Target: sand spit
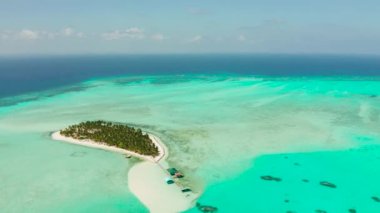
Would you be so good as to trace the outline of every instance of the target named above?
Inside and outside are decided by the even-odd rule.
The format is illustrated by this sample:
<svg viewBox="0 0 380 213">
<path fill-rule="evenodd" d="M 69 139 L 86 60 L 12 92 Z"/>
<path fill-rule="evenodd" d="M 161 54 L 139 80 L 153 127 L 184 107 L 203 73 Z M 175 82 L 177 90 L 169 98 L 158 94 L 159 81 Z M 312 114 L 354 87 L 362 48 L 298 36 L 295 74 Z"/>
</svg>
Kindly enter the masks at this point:
<svg viewBox="0 0 380 213">
<path fill-rule="evenodd" d="M 177 183 L 168 185 L 165 180 L 166 178 L 170 177 L 166 170 L 169 167 L 166 161 L 168 154 L 168 148 L 163 144 L 159 138 L 149 133 L 148 134 L 152 141 L 155 143 L 159 150 L 159 155 L 155 157 L 147 156 L 116 147 L 108 145 L 104 143 L 95 142 L 90 140 L 79 140 L 64 136 L 60 134 L 60 130 L 51 135 L 54 140 L 56 140 L 70 143 L 119 153 L 134 156 L 144 161 L 140 163 L 138 163 L 131 168 L 128 174 L 128 185 L 130 189 L 143 204 L 153 213 L 172 213 L 181 212 L 193 206 L 198 194 L 190 192 L 184 193 L 181 191 L 184 187 Z"/>
</svg>

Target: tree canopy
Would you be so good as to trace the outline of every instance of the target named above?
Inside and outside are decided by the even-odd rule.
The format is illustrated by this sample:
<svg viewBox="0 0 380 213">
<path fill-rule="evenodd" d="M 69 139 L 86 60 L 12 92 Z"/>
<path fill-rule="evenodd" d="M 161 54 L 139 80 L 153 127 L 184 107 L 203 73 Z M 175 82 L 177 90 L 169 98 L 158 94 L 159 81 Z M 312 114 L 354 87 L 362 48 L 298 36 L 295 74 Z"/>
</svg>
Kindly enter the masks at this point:
<svg viewBox="0 0 380 213">
<path fill-rule="evenodd" d="M 60 131 L 60 133 L 65 136 L 80 140 L 87 139 L 91 140 L 95 142 L 101 142 L 106 144 L 138 153 L 143 155 L 158 156 L 159 153 L 158 148 L 149 137 L 147 134 L 143 133 L 141 129 L 137 128 L 130 127 L 126 125 L 99 120 L 97 121 L 90 121 L 82 122 L 78 124 L 70 126 Z"/>
</svg>

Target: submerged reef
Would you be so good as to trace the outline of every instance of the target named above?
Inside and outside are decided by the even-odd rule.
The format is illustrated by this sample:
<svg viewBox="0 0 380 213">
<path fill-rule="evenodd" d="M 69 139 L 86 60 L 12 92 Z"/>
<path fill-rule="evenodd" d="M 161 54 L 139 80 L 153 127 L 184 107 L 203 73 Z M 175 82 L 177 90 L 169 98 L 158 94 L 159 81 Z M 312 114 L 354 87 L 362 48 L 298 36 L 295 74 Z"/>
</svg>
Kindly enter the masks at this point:
<svg viewBox="0 0 380 213">
<path fill-rule="evenodd" d="M 336 188 L 337 186 L 334 184 L 326 181 L 322 181 L 321 180 L 320 185 L 332 188 Z"/>
<path fill-rule="evenodd" d="M 380 202 L 380 198 L 375 196 L 370 197 L 376 202 Z"/>
<path fill-rule="evenodd" d="M 262 180 L 273 181 L 279 182 L 283 180 L 282 179 L 277 177 L 269 176 L 271 175 L 267 175 L 265 176 L 261 176 L 261 178 Z"/>
<path fill-rule="evenodd" d="M 210 213 L 214 212 L 217 212 L 218 210 L 218 208 L 216 207 L 204 205 L 201 205 L 201 204 L 197 202 L 196 204 L 196 208 L 197 207 L 199 211 L 204 212 L 212 212 Z"/>
<path fill-rule="evenodd" d="M 82 157 L 86 155 L 88 153 L 84 152 L 74 152 L 69 155 L 72 157 Z"/>
</svg>

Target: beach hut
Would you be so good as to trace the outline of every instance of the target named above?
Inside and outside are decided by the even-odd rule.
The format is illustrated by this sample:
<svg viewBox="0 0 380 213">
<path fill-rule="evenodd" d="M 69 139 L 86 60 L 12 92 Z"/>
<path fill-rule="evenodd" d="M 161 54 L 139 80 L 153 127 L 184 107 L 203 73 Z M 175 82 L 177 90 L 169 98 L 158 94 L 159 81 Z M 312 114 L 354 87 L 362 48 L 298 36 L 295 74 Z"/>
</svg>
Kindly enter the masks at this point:
<svg viewBox="0 0 380 213">
<path fill-rule="evenodd" d="M 171 184 L 175 183 L 173 182 L 175 181 L 170 178 L 170 177 L 166 177 L 168 178 L 165 178 L 165 182 L 170 185 Z"/>
<path fill-rule="evenodd" d="M 171 176 L 173 176 L 179 171 L 175 168 L 171 168 L 167 169 L 167 170 Z"/>
<path fill-rule="evenodd" d="M 182 193 L 189 192 L 193 191 L 189 188 L 185 188 L 180 191 L 184 192 Z"/>
</svg>

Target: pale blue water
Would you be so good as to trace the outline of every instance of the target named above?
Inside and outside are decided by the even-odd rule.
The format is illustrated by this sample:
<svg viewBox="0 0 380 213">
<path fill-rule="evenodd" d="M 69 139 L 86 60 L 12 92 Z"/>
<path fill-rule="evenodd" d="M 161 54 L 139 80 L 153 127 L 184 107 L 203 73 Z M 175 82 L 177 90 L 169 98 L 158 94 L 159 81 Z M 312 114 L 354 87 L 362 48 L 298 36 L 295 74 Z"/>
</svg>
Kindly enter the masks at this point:
<svg viewBox="0 0 380 213">
<path fill-rule="evenodd" d="M 0 187 L 1 191 L 0 200 L 1 212 L 100 212 L 127 212 L 131 210 L 138 212 L 148 212 L 145 208 L 128 190 L 126 177 L 130 166 L 122 156 L 99 150 L 95 150 L 82 147 L 52 142 L 46 131 L 24 131 L 20 132 L 4 131 L 3 127 L 0 136 Z"/>
<path fill-rule="evenodd" d="M 95 79 L 62 87 L 0 99 L 0 209 L 5 212 L 40 212 L 148 212 L 128 189 L 127 172 L 134 163 L 117 154 L 53 141 L 49 137 L 50 132 L 81 121 L 99 119 L 123 122 L 138 126 L 155 133 L 166 143 L 170 150 L 169 163 L 185 172 L 188 182 L 195 191 L 203 192 L 199 203 L 218 207 L 220 212 L 313 212 L 318 209 L 334 212 L 348 212 L 348 208 L 354 208 L 359 212 L 380 212 L 380 204 L 371 199 L 372 195 L 380 197 L 379 171 L 380 165 L 380 82 L 376 76 L 358 77 L 358 70 L 355 76 L 305 77 L 285 77 L 285 71 L 279 75 L 256 77 L 244 74 L 209 74 L 144 76 L 134 75 Z M 269 182 L 259 179 L 263 174 L 281 177 L 282 182 Z M 367 67 L 366 73 L 377 74 L 376 63 L 365 64 L 358 67 Z M 327 188 L 317 184 L 324 179 L 337 185 L 336 189 Z M 31 76 L 33 81 L 38 82 L 39 77 Z M 239 68 L 241 64 L 234 64 L 229 67 Z M 2 94 L 12 94 L 11 90 Z M 198 212 L 194 208 L 188 212 Z M 301 180 L 308 179 L 308 184 Z"/>
</svg>

